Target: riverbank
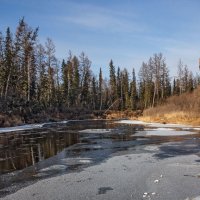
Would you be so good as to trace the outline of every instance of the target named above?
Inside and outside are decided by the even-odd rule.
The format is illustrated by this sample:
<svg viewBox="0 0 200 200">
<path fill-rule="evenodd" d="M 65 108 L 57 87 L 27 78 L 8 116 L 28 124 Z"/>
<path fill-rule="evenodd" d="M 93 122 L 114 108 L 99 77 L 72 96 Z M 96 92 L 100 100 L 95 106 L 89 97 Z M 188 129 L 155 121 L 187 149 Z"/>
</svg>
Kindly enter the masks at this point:
<svg viewBox="0 0 200 200">
<path fill-rule="evenodd" d="M 167 113 L 161 114 L 160 115 L 159 110 L 157 113 L 157 108 L 153 108 L 150 115 L 149 112 L 148 114 L 149 110 L 143 112 L 145 114 L 137 119 L 146 122 L 153 122 L 166 124 L 170 123 L 179 124 L 183 124 L 195 126 L 199 126 L 200 124 L 200 117 L 196 116 L 192 114 L 181 111 L 179 112 L 175 112 L 171 111 Z"/>
<path fill-rule="evenodd" d="M 28 110 L 25 111 L 27 112 L 19 113 L 0 113 L 0 127 L 11 127 L 15 126 L 32 124 L 39 123 L 57 122 L 65 120 L 75 120 L 92 119 L 105 118 L 103 111 L 93 111 L 83 108 L 68 108 L 63 111 L 59 111 L 55 109 L 34 113 Z"/>
<path fill-rule="evenodd" d="M 196 113 L 192 113 L 181 111 L 175 111 L 170 110 L 166 113 L 160 113 L 159 108 L 151 108 L 143 112 L 145 114 L 137 119 L 146 122 L 153 122 L 166 124 L 170 123 L 179 124 L 183 124 L 195 126 L 199 126 L 200 124 L 200 118 Z"/>
<path fill-rule="evenodd" d="M 175 95 L 165 100 L 161 105 L 157 105 L 156 107 L 149 108 L 143 111 L 143 116 L 138 119 L 144 121 L 149 122 L 170 123 L 184 124 L 195 125 L 195 126 L 200 125 L 200 87 L 198 87 L 198 88 L 191 92 L 184 93 L 179 95 Z"/>
<path fill-rule="evenodd" d="M 0 113 L 0 127 L 11 127 L 23 125 L 35 124 L 42 123 L 57 122 L 69 120 L 79 120 L 100 119 L 116 120 L 121 119 L 137 119 L 142 113 L 143 112 L 139 110 L 137 111 L 125 110 L 127 111 L 111 111 L 99 110 L 93 111 L 82 108 L 70 108 L 72 109 L 68 109 L 63 112 L 53 111 L 36 113 L 34 114 L 30 112 L 25 115 L 16 114 L 12 113 L 8 114 L 3 113 L 5 114 Z"/>
</svg>

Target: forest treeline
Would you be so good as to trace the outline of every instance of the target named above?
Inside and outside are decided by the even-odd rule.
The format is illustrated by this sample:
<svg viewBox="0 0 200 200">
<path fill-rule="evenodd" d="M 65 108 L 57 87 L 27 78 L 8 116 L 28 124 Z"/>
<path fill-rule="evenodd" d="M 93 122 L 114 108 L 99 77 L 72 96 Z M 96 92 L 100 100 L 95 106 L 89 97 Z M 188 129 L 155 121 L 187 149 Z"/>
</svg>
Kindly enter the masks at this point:
<svg viewBox="0 0 200 200">
<path fill-rule="evenodd" d="M 161 53 L 153 55 L 147 62 L 143 62 L 139 72 L 137 80 L 134 68 L 130 74 L 126 68 L 115 67 L 112 59 L 108 64 L 109 72 L 109 77 L 105 77 L 100 66 L 98 74 L 94 74 L 91 69 L 92 63 L 84 53 L 78 56 L 74 55 L 70 52 L 62 61 L 58 60 L 55 55 L 55 46 L 52 40 L 48 38 L 44 45 L 39 43 L 38 33 L 39 29 L 30 27 L 23 18 L 19 22 L 15 32 L 11 33 L 9 26 L 4 34 L 0 32 L 0 113 L 24 113 L 27 108 L 30 113 L 38 113 L 50 110 L 56 110 L 60 112 L 65 112 L 67 108 L 86 108 L 90 110 L 105 110 L 109 108 L 119 110 L 140 110 L 160 104 L 168 97 L 172 95 L 178 95 L 188 91 L 192 91 L 199 83 L 199 76 L 194 76 L 187 66 L 180 62 L 177 68 L 177 77 L 170 77 L 168 68 L 165 59 Z"/>
</svg>

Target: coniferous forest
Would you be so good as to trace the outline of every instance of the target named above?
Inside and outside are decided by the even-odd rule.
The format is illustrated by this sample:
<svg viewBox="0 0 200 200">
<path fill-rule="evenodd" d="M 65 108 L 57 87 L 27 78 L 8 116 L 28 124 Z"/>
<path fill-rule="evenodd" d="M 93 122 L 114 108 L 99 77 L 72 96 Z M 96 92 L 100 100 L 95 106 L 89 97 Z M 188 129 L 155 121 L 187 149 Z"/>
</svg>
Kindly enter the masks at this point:
<svg viewBox="0 0 200 200">
<path fill-rule="evenodd" d="M 55 55 L 56 48 L 52 40 L 48 38 L 44 45 L 39 43 L 39 28 L 33 28 L 26 23 L 24 19 L 20 19 L 15 32 L 13 34 L 8 26 L 6 32 L 0 32 L 0 114 L 11 116 L 19 115 L 25 123 L 29 117 L 33 115 L 37 116 L 49 113 L 71 113 L 74 109 L 79 116 L 78 110 L 84 109 L 88 111 L 104 111 L 111 109 L 123 111 L 124 110 L 140 110 L 162 104 L 168 96 L 179 95 L 185 92 L 191 92 L 199 83 L 199 77 L 195 75 L 180 61 L 177 67 L 177 75 L 173 77 L 170 76 L 167 64 L 165 58 L 161 53 L 155 54 L 146 62 L 143 62 L 138 75 L 136 76 L 134 67 L 130 73 L 126 68 L 116 67 L 115 62 L 111 59 L 107 66 L 99 66 L 99 74 L 94 74 L 91 69 L 92 62 L 83 51 L 80 55 L 73 55 L 70 51 L 63 60 L 58 60 Z M 109 75 L 107 78 L 102 72 L 103 67 L 109 68 Z"/>
</svg>

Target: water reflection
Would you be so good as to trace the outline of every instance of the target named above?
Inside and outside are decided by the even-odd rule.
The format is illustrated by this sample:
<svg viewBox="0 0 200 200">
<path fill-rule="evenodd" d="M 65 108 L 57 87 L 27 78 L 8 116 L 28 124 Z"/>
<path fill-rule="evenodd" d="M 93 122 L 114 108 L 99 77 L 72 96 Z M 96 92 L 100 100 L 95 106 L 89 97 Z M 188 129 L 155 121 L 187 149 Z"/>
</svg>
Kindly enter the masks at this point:
<svg viewBox="0 0 200 200">
<path fill-rule="evenodd" d="M 6 133 L 0 135 L 0 174 L 2 174 L 26 168 L 39 162 L 56 155 L 68 146 L 78 143 L 72 150 L 67 152 L 75 156 L 88 156 L 89 153 L 96 161 L 96 158 L 105 158 L 112 153 L 116 151 L 123 151 L 138 146 L 150 144 L 160 144 L 166 142 L 179 142 L 188 139 L 192 136 L 178 136 L 172 137 L 146 136 L 144 128 L 145 127 L 132 125 L 130 126 L 126 125 L 122 125 L 107 121 L 72 121 L 72 122 L 63 127 L 52 127 L 26 131 L 21 131 Z M 86 132 L 79 132 L 79 130 L 84 130 L 86 129 L 90 131 Z M 70 156 L 68 155 L 63 155 L 62 153 L 63 158 Z M 111 130 L 106 132 L 102 130 Z M 41 163 L 42 167 L 45 163 Z"/>
<path fill-rule="evenodd" d="M 61 130 L 56 131 L 54 130 L 40 131 L 31 131 L 17 132 L 19 133 L 13 132 L 0 135 L 0 174 L 17 170 L 25 168 L 38 162 L 53 156 L 60 152 L 65 148 L 69 146 L 78 142 L 79 138 L 78 134 L 69 131 Z"/>
</svg>

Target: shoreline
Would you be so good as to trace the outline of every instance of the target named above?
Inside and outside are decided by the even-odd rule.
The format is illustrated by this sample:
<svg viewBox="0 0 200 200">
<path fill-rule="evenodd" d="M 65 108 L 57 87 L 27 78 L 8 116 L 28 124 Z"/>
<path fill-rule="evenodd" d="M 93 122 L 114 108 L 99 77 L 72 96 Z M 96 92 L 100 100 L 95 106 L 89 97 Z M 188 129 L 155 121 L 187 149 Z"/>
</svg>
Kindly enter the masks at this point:
<svg viewBox="0 0 200 200">
<path fill-rule="evenodd" d="M 161 120 L 153 119 L 149 117 L 140 117 L 136 118 L 126 118 L 128 119 L 121 118 L 123 119 L 117 118 L 104 118 L 106 119 L 100 118 L 85 119 L 77 120 L 79 119 L 60 120 L 52 122 L 46 122 L 36 123 L 28 124 L 30 123 L 15 126 L 7 127 L 0 127 L 0 134 L 3 133 L 15 131 L 28 130 L 40 128 L 47 128 L 53 126 L 58 126 L 62 124 L 65 124 L 71 121 L 73 122 L 78 121 L 94 121 L 92 120 L 108 121 L 112 120 L 121 122 L 126 121 L 125 124 L 138 124 L 145 125 L 154 124 L 158 124 L 160 128 L 160 126 L 169 126 L 171 125 L 179 127 L 185 126 L 186 127 L 199 127 L 199 124 L 193 125 L 195 124 L 187 123 L 184 121 L 182 121 L 186 123 L 176 123 L 173 121 L 169 121 L 166 123 Z"/>
<path fill-rule="evenodd" d="M 35 124 L 60 123 L 59 122 L 63 121 L 76 120 L 109 120 L 130 119 L 137 119 L 138 116 L 141 115 L 141 111 L 128 111 L 130 110 L 122 111 L 109 111 L 105 113 L 106 112 L 102 110 L 100 111 L 89 111 L 81 110 L 77 111 L 73 111 L 58 113 L 45 114 L 44 116 L 39 113 L 35 116 L 30 115 L 28 119 L 25 121 L 23 121 L 21 116 L 17 115 L 8 115 L 0 113 L 0 128 L 5 128 L 9 127 L 9 128 L 17 126 L 23 126 Z"/>
<path fill-rule="evenodd" d="M 158 116 L 147 116 L 149 115 L 140 117 L 137 119 L 139 120 L 150 123 L 154 122 L 155 123 L 170 124 L 168 123 L 179 124 L 195 126 L 200 126 L 200 118 L 197 118 L 193 117 L 193 118 L 188 116 L 184 116 L 184 118 L 181 114 L 179 115 L 177 114 L 173 116 L 172 114 L 164 114 L 166 115 Z"/>
<path fill-rule="evenodd" d="M 41 116 L 38 117 L 33 120 L 29 120 L 26 122 L 20 122 L 16 120 L 11 123 L 5 123 L 7 122 L 2 123 L 2 117 L 6 119 L 9 116 L 6 116 L 0 115 L 0 129 L 3 128 L 10 128 L 18 126 L 29 126 L 33 124 L 42 124 L 55 123 L 59 123 L 63 121 L 78 120 L 121 120 L 125 119 L 130 120 L 137 120 L 149 123 L 154 123 L 169 124 L 174 123 L 172 124 L 187 125 L 196 126 L 200 126 L 200 118 L 196 117 L 191 117 L 185 113 L 181 112 L 170 113 L 162 114 L 163 115 L 157 114 L 152 115 L 145 114 L 145 110 L 143 115 L 142 116 L 142 111 L 131 111 L 128 110 L 124 111 L 108 111 L 105 115 L 104 111 L 88 111 L 87 114 L 83 113 L 75 114 L 73 112 L 67 113 L 60 113 L 53 117 L 47 115 L 46 118 L 41 118 Z M 11 120 L 11 122 L 13 117 L 12 116 L 8 121 Z"/>
</svg>

